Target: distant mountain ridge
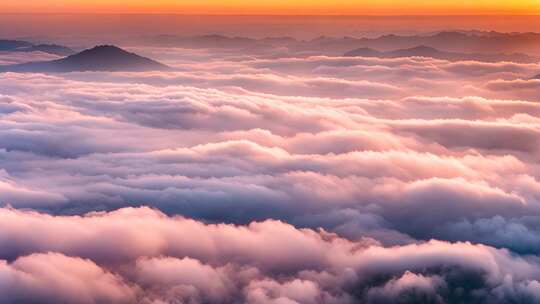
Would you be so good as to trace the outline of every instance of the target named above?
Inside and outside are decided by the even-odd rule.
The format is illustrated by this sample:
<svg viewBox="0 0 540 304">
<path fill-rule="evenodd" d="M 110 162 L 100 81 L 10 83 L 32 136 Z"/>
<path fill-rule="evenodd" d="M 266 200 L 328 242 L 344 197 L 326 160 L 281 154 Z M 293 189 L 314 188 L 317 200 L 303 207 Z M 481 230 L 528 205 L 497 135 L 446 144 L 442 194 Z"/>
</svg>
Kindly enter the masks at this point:
<svg viewBox="0 0 540 304">
<path fill-rule="evenodd" d="M 398 49 L 406 49 L 421 46 L 429 47 L 450 52 L 491 54 L 495 52 L 500 53 L 523 53 L 535 56 L 540 53 L 540 33 L 510 33 L 467 31 L 444 31 L 434 33 L 405 36 L 397 35 L 385 35 L 375 38 L 335 37 L 327 37 L 323 36 L 308 40 L 300 40 L 290 37 L 270 37 L 258 39 L 241 37 L 229 37 L 221 35 L 208 35 L 187 37 L 171 35 L 147 36 L 142 38 L 143 43 L 159 46 L 197 48 L 250 49 L 257 50 L 263 48 L 285 46 L 295 51 L 319 51 L 327 54 L 340 55 L 351 50 L 361 48 L 371 48 L 385 52 Z"/>
<path fill-rule="evenodd" d="M 75 51 L 67 47 L 59 45 L 53 44 L 34 44 L 26 41 L 12 40 L 0 40 L 0 51 L 19 52 L 28 52 L 39 51 L 51 54 L 62 56 L 67 56 L 75 53 Z"/>
<path fill-rule="evenodd" d="M 61 59 L 49 61 L 35 62 L 4 66 L 0 66 L 0 72 L 46 72 L 57 73 L 81 71 L 140 71 L 163 70 L 171 69 L 168 66 L 153 60 L 124 50 L 118 47 L 110 45 L 101 45 Z"/>
<path fill-rule="evenodd" d="M 449 52 L 468 53 L 476 53 L 491 54 L 495 52 L 500 53 L 524 53 L 532 55 L 540 54 L 540 33 L 505 33 L 475 34 L 449 31 L 447 32 L 441 32 L 431 35 L 418 35 L 410 36 L 388 35 L 381 36 L 377 38 L 360 38 L 360 39 L 348 37 L 340 38 L 326 38 L 315 40 L 308 42 L 309 46 L 338 50 L 350 47 L 343 52 L 358 48 L 371 48 L 383 51 L 389 51 L 399 49 L 407 49 L 419 46 L 425 46 Z"/>
<path fill-rule="evenodd" d="M 515 53 L 511 54 L 499 54 L 463 53 L 442 51 L 428 46 L 418 46 L 412 48 L 395 50 L 391 51 L 383 52 L 369 48 L 361 48 L 350 51 L 344 54 L 345 57 L 365 57 L 388 58 L 417 57 L 423 57 L 453 61 L 464 61 L 469 60 L 485 62 L 506 62 L 529 63 L 539 62 L 540 58 L 537 58 L 524 54 Z"/>
</svg>

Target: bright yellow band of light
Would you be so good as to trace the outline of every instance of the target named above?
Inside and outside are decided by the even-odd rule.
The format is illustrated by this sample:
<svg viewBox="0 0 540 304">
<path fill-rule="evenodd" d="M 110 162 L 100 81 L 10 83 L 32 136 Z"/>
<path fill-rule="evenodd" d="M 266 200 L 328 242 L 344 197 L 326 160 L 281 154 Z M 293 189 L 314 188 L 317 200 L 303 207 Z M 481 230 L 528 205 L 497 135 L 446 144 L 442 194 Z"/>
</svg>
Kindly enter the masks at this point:
<svg viewBox="0 0 540 304">
<path fill-rule="evenodd" d="M 540 14 L 540 0 L 427 0 L 310 0 L 168 0 L 22 0 L 0 0 L 0 13 L 166 13 L 199 14 L 278 14 L 357 15 L 426 15 L 433 14 L 437 15 L 470 14 Z"/>
</svg>

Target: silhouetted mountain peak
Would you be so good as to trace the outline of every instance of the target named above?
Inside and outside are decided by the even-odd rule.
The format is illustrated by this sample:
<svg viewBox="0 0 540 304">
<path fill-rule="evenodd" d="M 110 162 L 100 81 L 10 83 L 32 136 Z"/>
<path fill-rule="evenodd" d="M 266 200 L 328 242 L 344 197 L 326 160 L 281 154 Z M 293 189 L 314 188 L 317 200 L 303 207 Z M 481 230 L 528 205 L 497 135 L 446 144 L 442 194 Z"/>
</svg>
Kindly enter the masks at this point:
<svg viewBox="0 0 540 304">
<path fill-rule="evenodd" d="M 82 56 L 94 54 L 107 55 L 113 55 L 130 54 L 132 54 L 116 46 L 112 45 L 99 45 L 89 49 L 85 50 L 77 54 L 77 55 Z"/>
<path fill-rule="evenodd" d="M 62 72 L 85 71 L 137 71 L 164 70 L 170 68 L 165 65 L 145 57 L 140 56 L 122 49 L 116 46 L 110 45 L 101 45 L 90 49 L 85 50 L 79 53 L 57 60 L 41 62 L 34 62 L 9 66 L 1 67 L 0 71 L 33 72 Z"/>
<path fill-rule="evenodd" d="M 129 52 L 118 47 L 113 45 L 99 45 L 76 54 L 67 57 L 66 60 L 75 60 L 84 61 L 88 60 L 95 61 L 114 61 L 118 60 L 123 61 L 138 61 L 147 59 L 136 54 Z"/>
</svg>

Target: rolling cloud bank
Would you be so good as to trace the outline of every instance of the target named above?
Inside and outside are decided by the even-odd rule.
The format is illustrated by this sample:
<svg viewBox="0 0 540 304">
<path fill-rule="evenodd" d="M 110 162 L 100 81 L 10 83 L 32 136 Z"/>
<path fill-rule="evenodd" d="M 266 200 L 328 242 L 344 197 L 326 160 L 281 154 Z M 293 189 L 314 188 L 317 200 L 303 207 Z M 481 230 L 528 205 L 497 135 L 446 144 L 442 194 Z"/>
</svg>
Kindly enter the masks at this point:
<svg viewBox="0 0 540 304">
<path fill-rule="evenodd" d="M 538 63 L 450 61 L 420 57 L 385 58 L 325 56 L 306 54 L 275 56 L 238 54 L 231 51 L 142 47 L 129 49 L 166 63 L 172 70 L 139 72 L 3 73 L 0 78 L 0 293 L 4 303 L 278 303 L 540 303 L 540 84 Z M 0 60 L 7 63 L 25 62 L 25 58 L 48 58 L 52 55 L 19 53 Z"/>
</svg>

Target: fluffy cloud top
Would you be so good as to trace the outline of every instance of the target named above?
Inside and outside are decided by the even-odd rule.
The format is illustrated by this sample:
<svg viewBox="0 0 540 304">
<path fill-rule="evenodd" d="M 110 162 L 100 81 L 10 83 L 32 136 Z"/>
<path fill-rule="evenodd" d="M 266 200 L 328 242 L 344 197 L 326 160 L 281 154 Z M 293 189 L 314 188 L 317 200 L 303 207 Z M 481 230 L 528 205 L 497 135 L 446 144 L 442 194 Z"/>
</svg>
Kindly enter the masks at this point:
<svg viewBox="0 0 540 304">
<path fill-rule="evenodd" d="M 197 303 L 229 303 L 237 301 L 247 303 L 353 303 L 359 301 L 374 303 L 398 301 L 415 302 L 430 299 L 437 302 L 456 301 L 478 302 L 527 300 L 534 304 L 539 301 L 540 264 L 536 258 L 517 257 L 504 250 L 481 245 L 435 241 L 401 246 L 385 247 L 370 239 L 350 241 L 322 230 L 298 229 L 280 221 L 265 221 L 243 226 L 204 223 L 180 217 L 169 217 L 157 211 L 146 208 L 132 209 L 126 208 L 110 213 L 94 213 L 81 216 L 53 216 L 27 211 L 0 209 L 0 255 L 11 259 L 0 264 L 0 290 L 6 303 L 33 302 L 132 303 L 180 302 Z"/>
<path fill-rule="evenodd" d="M 540 224 L 540 108 L 535 80 L 529 78 L 540 70 L 537 64 L 450 62 L 419 57 L 390 59 L 300 56 L 269 59 L 235 54 L 176 54 L 177 50 L 151 50 L 168 58 L 177 71 L 136 73 L 3 74 L 0 81 L 0 299 L 2 303 L 414 303 L 540 303 Z"/>
</svg>

